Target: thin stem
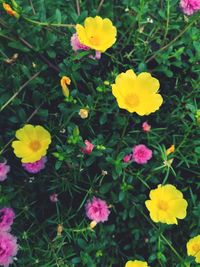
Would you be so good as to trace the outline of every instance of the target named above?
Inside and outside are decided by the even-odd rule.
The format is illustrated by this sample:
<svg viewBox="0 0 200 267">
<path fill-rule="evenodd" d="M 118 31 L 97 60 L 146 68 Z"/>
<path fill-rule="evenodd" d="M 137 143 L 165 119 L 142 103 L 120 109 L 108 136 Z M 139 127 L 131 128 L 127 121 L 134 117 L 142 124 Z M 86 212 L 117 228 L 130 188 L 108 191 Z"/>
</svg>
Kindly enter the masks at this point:
<svg viewBox="0 0 200 267">
<path fill-rule="evenodd" d="M 54 23 L 42 22 L 30 19 L 26 17 L 22 17 L 25 18 L 23 19 L 32 24 L 33 24 L 41 26 L 45 26 L 49 27 L 47 26 L 51 27 L 49 26 L 56 27 L 64 27 L 73 28 L 76 26 L 73 24 L 66 24 Z"/>
<path fill-rule="evenodd" d="M 79 17 L 80 15 L 80 7 L 79 0 L 76 0 L 77 13 Z"/>
<path fill-rule="evenodd" d="M 104 2 L 104 0 L 101 0 L 99 4 L 97 9 L 97 13 L 99 13 L 102 6 Z"/>
<path fill-rule="evenodd" d="M 117 155 L 121 147 L 122 142 L 126 132 L 129 122 L 129 121 L 131 114 L 129 114 L 129 115 L 124 126 L 120 140 L 118 146 L 116 150 L 116 155 Z"/>
<path fill-rule="evenodd" d="M 11 102 L 15 99 L 20 92 L 33 80 L 41 73 L 41 72 L 42 71 L 38 72 L 32 76 L 29 80 L 24 83 L 12 97 L 0 108 L 0 112 L 4 110 L 10 103 Z"/>
<path fill-rule="evenodd" d="M 33 0 L 29 0 L 34 16 L 36 14 L 32 1 Z"/>
<path fill-rule="evenodd" d="M 163 40 L 163 44 L 164 43 L 168 32 L 169 27 L 169 23 L 170 11 L 170 2 L 171 1 L 167 0 L 167 19 L 166 23 L 165 32 Z"/>
<path fill-rule="evenodd" d="M 182 257 L 171 244 L 166 237 L 162 234 L 160 236 L 170 248 L 172 251 L 177 257 L 181 262 L 182 263 L 183 263 L 185 267 L 189 267 L 186 265 L 185 266 L 184 259 Z M 140 208 L 139 209 L 137 205 L 134 201 L 133 204 L 136 208 L 151 225 L 152 227 L 158 231 L 159 229 L 146 215 Z"/>
<path fill-rule="evenodd" d="M 196 20 L 194 19 L 189 25 L 185 27 L 186 28 L 182 30 L 184 31 L 182 31 L 170 42 L 164 46 L 162 47 L 154 53 L 151 57 L 146 60 L 146 63 L 150 62 L 153 59 L 162 51 L 164 50 L 177 41 L 188 29 L 193 25 Z"/>
<path fill-rule="evenodd" d="M 175 153 L 179 151 L 179 150 L 185 142 L 191 132 L 192 128 L 193 128 L 193 124 L 190 125 L 192 126 L 190 126 L 188 131 L 185 135 L 183 139 L 176 149 L 175 152 Z"/>
</svg>

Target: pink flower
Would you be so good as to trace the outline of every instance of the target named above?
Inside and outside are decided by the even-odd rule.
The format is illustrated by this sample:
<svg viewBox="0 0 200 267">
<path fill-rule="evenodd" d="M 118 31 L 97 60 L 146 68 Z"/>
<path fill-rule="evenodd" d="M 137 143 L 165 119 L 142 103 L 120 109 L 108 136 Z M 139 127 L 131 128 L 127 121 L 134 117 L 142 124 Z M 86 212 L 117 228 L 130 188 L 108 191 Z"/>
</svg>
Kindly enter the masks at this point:
<svg viewBox="0 0 200 267">
<path fill-rule="evenodd" d="M 84 154 L 88 154 L 88 155 L 92 153 L 94 146 L 94 145 L 87 140 L 84 141 L 86 142 L 84 142 L 86 146 L 87 147 L 81 148 L 81 150 Z"/>
<path fill-rule="evenodd" d="M 105 201 L 95 197 L 92 198 L 94 199 L 88 201 L 85 206 L 87 216 L 90 220 L 95 221 L 98 223 L 100 222 L 104 222 L 108 220 L 108 217 L 110 213 L 107 203 Z"/>
<path fill-rule="evenodd" d="M 51 195 L 50 196 L 50 201 L 53 202 L 57 202 L 58 200 L 58 194 L 54 193 Z"/>
<path fill-rule="evenodd" d="M 11 208 L 6 208 L 6 207 L 0 210 L 0 231 L 10 231 L 11 226 L 13 223 L 15 217 L 15 213 L 14 212 Z"/>
<path fill-rule="evenodd" d="M 143 122 L 142 127 L 143 131 L 145 132 L 149 132 L 151 129 L 151 125 L 149 125 L 147 121 L 145 122 Z"/>
<path fill-rule="evenodd" d="M 74 33 L 71 38 L 71 43 L 72 49 L 76 52 L 80 50 L 82 50 L 86 51 L 90 50 L 90 47 L 87 46 L 83 44 L 81 44 L 78 38 L 78 37 L 77 33 Z M 91 55 L 89 55 L 90 58 L 95 60 L 99 60 L 101 57 L 101 52 L 97 51 L 95 51 L 95 56 Z"/>
<path fill-rule="evenodd" d="M 132 154 L 127 154 L 129 155 L 124 156 L 123 161 L 126 163 L 130 162 L 131 158 L 132 158 Z"/>
<path fill-rule="evenodd" d="M 0 232 L 0 265 L 6 267 L 8 267 L 13 261 L 13 257 L 17 254 L 18 248 L 17 241 L 16 237 L 15 237 L 9 233 L 5 232 Z"/>
<path fill-rule="evenodd" d="M 78 38 L 78 37 L 77 33 L 74 33 L 71 38 L 71 44 L 72 48 L 75 52 L 79 50 L 89 50 L 91 49 L 87 46 L 83 44 L 81 44 Z"/>
<path fill-rule="evenodd" d="M 101 52 L 100 52 L 96 50 L 95 51 L 95 56 L 91 55 L 89 55 L 90 58 L 96 60 L 102 59 L 101 58 Z"/>
<path fill-rule="evenodd" d="M 200 0 L 181 0 L 180 2 L 180 6 L 184 13 L 188 15 L 191 15 L 199 10 L 200 10 Z"/>
<path fill-rule="evenodd" d="M 10 166 L 6 165 L 7 162 L 5 161 L 4 163 L 0 163 L 0 181 L 4 181 L 7 177 L 7 174 L 10 170 Z"/>
<path fill-rule="evenodd" d="M 47 162 L 47 158 L 46 157 L 42 157 L 41 159 L 33 163 L 23 163 L 22 165 L 26 171 L 28 171 L 30 173 L 37 173 L 41 171 L 41 170 L 45 168 L 45 163 Z"/>
<path fill-rule="evenodd" d="M 133 149 L 133 159 L 136 163 L 141 164 L 146 164 L 149 159 L 151 159 L 152 155 L 152 150 L 151 150 L 144 145 L 142 144 L 138 144 L 140 145 L 136 145 Z"/>
</svg>

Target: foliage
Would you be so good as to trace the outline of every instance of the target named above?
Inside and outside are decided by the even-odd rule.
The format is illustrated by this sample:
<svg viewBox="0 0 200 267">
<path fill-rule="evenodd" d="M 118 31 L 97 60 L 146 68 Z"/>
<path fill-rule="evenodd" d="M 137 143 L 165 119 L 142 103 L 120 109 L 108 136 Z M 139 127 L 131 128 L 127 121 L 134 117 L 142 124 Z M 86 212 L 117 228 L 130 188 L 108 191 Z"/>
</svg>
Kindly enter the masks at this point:
<svg viewBox="0 0 200 267">
<path fill-rule="evenodd" d="M 199 14 L 187 17 L 182 14 L 177 0 L 157 1 L 136 0 L 108 1 L 87 0 L 83 1 L 40 0 L 28 1 L 18 0 L 18 5 L 22 8 L 20 18 L 10 17 L 1 9 L 0 28 L 0 57 L 1 61 L 0 72 L 1 79 L 0 90 L 0 148 L 2 158 L 6 158 L 11 168 L 10 176 L 0 187 L 0 206 L 11 206 L 17 215 L 13 229 L 21 248 L 13 266 L 68 267 L 79 266 L 124 266 L 128 259 L 147 260 L 150 266 L 177 267 L 196 266 L 192 257 L 187 257 L 186 244 L 189 238 L 199 233 L 200 221 L 199 217 L 200 207 L 198 196 L 200 192 L 199 170 L 200 141 L 196 138 L 199 131 L 197 116 L 200 78 L 199 73 L 200 47 Z M 137 74 L 146 70 L 159 80 L 161 85 L 160 92 L 165 102 L 159 111 L 148 116 L 140 117 L 118 108 L 116 101 L 111 92 L 111 85 L 119 73 L 133 68 Z M 111 19 L 118 31 L 116 44 L 103 54 L 101 60 L 96 61 L 88 57 L 88 51 L 75 54 L 70 45 L 70 38 L 75 31 L 73 27 L 66 27 L 61 24 L 81 24 L 87 16 L 94 16 L 98 14 Z M 15 158 L 10 144 L 15 135 L 15 131 L 28 122 L 34 125 L 43 125 L 53 136 L 48 155 L 47 167 L 40 173 L 33 176 L 23 170 L 19 159 Z M 149 191 L 161 183 L 171 183 L 182 191 L 189 204 L 186 219 L 179 221 L 178 227 L 152 223 L 144 203 L 149 197 Z M 85 215 L 84 206 L 87 200 L 95 195 L 105 200 L 112 206 L 108 222 L 98 225 L 92 230 L 88 229 L 89 221 Z M 123 157 L 132 151 L 132 146 L 143 143 L 153 150 L 153 157 L 147 165 L 127 164 L 123 162 Z M 69 98 L 64 98 L 60 85 L 60 78 L 65 75 L 69 76 L 71 81 Z M 95 147 L 91 155 L 83 155 L 80 150 L 86 139 L 93 143 Z M 167 158 L 174 158 L 172 166 L 167 165 L 165 151 L 171 144 L 175 144 L 175 152 Z M 78 113 L 81 108 L 86 108 L 90 111 L 88 119 L 81 119 Z M 149 133 L 142 132 L 141 124 L 146 120 L 153 127 Z M 54 203 L 49 202 L 49 196 L 54 192 L 58 193 L 59 202 Z M 7 62 L 16 52 L 19 56 L 11 63 Z M 57 235 L 58 224 L 63 226 L 62 235 Z M 31 22 L 40 21 L 41 25 Z"/>
</svg>

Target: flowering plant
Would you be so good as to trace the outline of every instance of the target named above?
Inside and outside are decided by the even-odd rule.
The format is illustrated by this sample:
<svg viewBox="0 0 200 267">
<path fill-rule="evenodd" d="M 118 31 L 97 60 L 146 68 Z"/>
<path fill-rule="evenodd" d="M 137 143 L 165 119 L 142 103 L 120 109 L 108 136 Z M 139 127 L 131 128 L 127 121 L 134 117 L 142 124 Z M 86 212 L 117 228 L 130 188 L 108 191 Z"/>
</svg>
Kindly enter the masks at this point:
<svg viewBox="0 0 200 267">
<path fill-rule="evenodd" d="M 42 1 L 0 0 L 1 9 L 0 32 L 1 83 L 0 90 L 0 266 L 42 267 L 120 267 L 191 267 L 200 263 L 200 235 L 199 170 L 200 148 L 199 135 L 200 117 L 199 94 L 200 53 L 199 38 L 199 0 L 153 1 L 138 0 L 106 1 L 101 0 L 79 1 L 48 0 Z"/>
</svg>

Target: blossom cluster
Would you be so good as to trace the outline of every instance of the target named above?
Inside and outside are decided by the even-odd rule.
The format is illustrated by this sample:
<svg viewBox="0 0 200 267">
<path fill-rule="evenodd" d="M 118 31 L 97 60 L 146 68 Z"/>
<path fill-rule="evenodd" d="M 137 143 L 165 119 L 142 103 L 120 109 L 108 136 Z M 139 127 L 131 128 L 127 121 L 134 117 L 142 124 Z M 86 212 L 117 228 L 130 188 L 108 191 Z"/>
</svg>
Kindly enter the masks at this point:
<svg viewBox="0 0 200 267">
<path fill-rule="evenodd" d="M 0 257 L 0 265 L 6 267 L 13 262 L 13 257 L 17 254 L 18 248 L 17 240 L 15 236 L 14 236 L 9 233 L 15 217 L 15 215 L 14 211 L 10 208 L 5 207 L 0 210 Z"/>
</svg>

